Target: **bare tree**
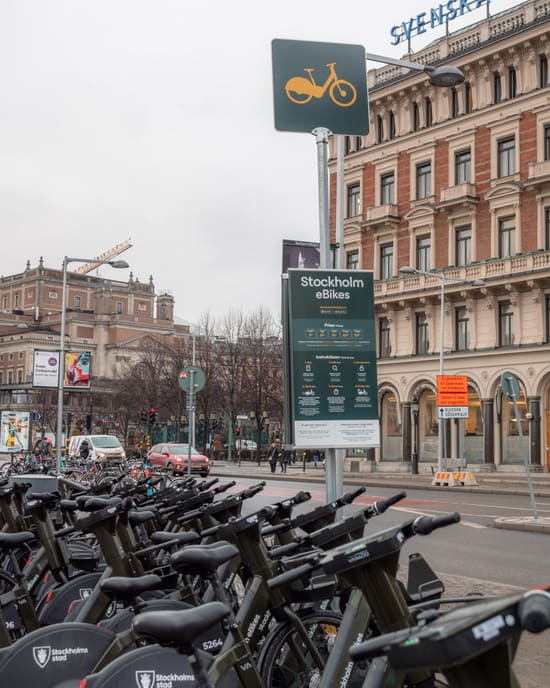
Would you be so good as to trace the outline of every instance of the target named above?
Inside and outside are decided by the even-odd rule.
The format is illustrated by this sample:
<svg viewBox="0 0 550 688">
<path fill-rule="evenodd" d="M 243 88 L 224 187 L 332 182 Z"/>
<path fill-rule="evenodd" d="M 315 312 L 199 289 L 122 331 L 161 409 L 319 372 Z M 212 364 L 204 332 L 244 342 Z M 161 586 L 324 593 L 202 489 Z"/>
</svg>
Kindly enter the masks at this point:
<svg viewBox="0 0 550 688">
<path fill-rule="evenodd" d="M 180 440 L 179 425 L 182 414 L 187 407 L 187 399 L 178 382 L 180 371 L 193 362 L 204 371 L 206 382 L 204 388 L 196 394 L 195 404 L 202 429 L 203 447 L 215 422 L 219 430 L 226 429 L 230 447 L 238 415 L 245 413 L 255 424 L 254 430 L 260 444 L 267 419 L 271 417 L 279 420 L 282 415 L 282 349 L 279 326 L 267 310 L 260 309 L 246 316 L 242 310 L 230 310 L 219 323 L 207 313 L 202 316 L 193 336 L 187 332 L 184 337 L 174 333 L 160 341 L 152 337 L 135 358 L 120 367 L 112 398 L 113 412 L 119 426 L 127 437 L 131 427 L 138 424 L 141 415 L 154 407 L 162 424 L 176 422 L 176 439 Z"/>
<path fill-rule="evenodd" d="M 280 327 L 275 322 L 270 312 L 265 309 L 261 308 L 247 316 L 245 327 L 247 349 L 244 373 L 244 388 L 249 411 L 248 415 L 254 421 L 258 447 L 260 448 L 262 435 L 267 419 L 273 416 L 281 417 L 282 405 L 282 348 L 280 336 Z"/>
</svg>

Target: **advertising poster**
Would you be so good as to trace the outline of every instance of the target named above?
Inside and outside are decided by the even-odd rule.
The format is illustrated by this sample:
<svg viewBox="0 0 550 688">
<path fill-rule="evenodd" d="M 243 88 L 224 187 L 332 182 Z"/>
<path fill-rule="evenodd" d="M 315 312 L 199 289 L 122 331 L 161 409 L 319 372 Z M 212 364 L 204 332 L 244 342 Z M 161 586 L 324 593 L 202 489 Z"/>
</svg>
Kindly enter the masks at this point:
<svg viewBox="0 0 550 688">
<path fill-rule="evenodd" d="M 90 389 L 90 370 L 91 356 L 90 352 L 65 352 L 65 359 L 64 382 L 64 387 L 72 389 L 77 388 L 81 388 Z"/>
<path fill-rule="evenodd" d="M 28 451 L 30 447 L 29 445 L 30 439 L 30 412 L 8 411 L 1 411 L 0 420 L 0 452 L 5 452 Z"/>
<path fill-rule="evenodd" d="M 380 445 L 377 387 L 373 281 L 371 272 L 355 270 L 292 270 L 288 272 L 289 286 L 289 332 L 291 413 L 294 446 L 301 448 L 340 448 L 375 447 Z"/>
<path fill-rule="evenodd" d="M 59 374 L 59 351 L 34 350 L 33 373 L 33 387 L 40 387 L 55 388 L 58 386 Z"/>
<path fill-rule="evenodd" d="M 318 242 L 308 242 L 289 240 L 283 240 L 283 254 L 282 273 L 286 274 L 290 268 L 309 269 L 315 269 L 320 267 L 320 250 Z"/>
</svg>

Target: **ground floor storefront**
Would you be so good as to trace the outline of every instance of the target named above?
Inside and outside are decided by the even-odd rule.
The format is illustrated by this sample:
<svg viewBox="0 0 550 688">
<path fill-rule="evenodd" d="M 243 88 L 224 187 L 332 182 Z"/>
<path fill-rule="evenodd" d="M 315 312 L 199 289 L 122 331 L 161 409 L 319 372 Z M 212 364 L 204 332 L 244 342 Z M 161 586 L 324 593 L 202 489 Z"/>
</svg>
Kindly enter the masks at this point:
<svg viewBox="0 0 550 688">
<path fill-rule="evenodd" d="M 403 470 L 402 464 L 418 463 L 421 470 L 429 464 L 437 465 L 440 452 L 439 423 L 443 424 L 443 457 L 465 459 L 470 466 L 478 466 L 483 470 L 497 470 L 522 465 L 524 455 L 534 471 L 550 471 L 550 363 L 545 352 L 509 351 L 450 359 L 444 374 L 468 376 L 468 417 L 439 421 L 436 393 L 436 376 L 433 359 L 391 365 L 383 361 L 378 370 L 378 389 L 381 432 L 381 447 L 371 450 L 358 450 L 347 453 L 349 458 L 373 462 L 389 469 Z M 501 376 L 504 371 L 513 372 L 520 384 L 520 394 L 517 400 L 518 424 L 514 404 L 501 392 Z"/>
</svg>

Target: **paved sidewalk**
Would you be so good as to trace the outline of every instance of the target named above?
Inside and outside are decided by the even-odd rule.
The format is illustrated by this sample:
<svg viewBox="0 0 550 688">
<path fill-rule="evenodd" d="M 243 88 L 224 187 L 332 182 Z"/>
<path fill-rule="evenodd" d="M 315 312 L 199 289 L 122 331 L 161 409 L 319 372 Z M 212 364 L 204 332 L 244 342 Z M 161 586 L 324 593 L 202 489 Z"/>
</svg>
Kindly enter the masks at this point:
<svg viewBox="0 0 550 688">
<path fill-rule="evenodd" d="M 530 496 L 526 471 L 477 473 L 474 468 L 474 474 L 477 485 L 449 486 L 432 485 L 433 478 L 431 472 L 424 472 L 413 474 L 401 471 L 344 472 L 345 485 L 356 485 L 394 487 L 398 489 L 412 488 L 439 491 L 484 492 L 494 494 L 510 494 Z M 300 481 L 316 484 L 325 484 L 324 469 L 322 465 L 316 467 L 310 463 L 305 465 L 296 463 L 289 465 L 286 473 L 282 473 L 278 466 L 276 474 L 272 474 L 267 460 L 262 461 L 260 465 L 249 460 L 239 463 L 224 461 L 213 461 L 211 476 L 223 476 L 244 477 L 261 480 L 273 477 L 284 480 Z M 525 516 L 514 518 L 499 518 L 494 520 L 494 526 L 498 528 L 546 533 L 550 535 L 550 517 L 537 515 L 537 519 L 533 516 Z M 536 499 L 550 499 L 550 473 L 531 473 L 531 481 Z"/>
</svg>

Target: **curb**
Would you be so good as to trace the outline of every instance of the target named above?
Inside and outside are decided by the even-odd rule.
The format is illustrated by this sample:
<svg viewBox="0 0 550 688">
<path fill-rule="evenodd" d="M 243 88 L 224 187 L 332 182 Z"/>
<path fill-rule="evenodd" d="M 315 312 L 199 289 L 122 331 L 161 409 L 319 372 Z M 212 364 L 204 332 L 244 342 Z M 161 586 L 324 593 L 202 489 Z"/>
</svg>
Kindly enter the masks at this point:
<svg viewBox="0 0 550 688">
<path fill-rule="evenodd" d="M 522 517 L 520 518 L 497 518 L 494 522 L 494 527 L 503 529 L 521 531 L 525 531 L 543 533 L 550 535 L 550 518 L 542 517 Z"/>
<path fill-rule="evenodd" d="M 431 479 L 427 482 L 405 473 L 399 473 L 382 475 L 375 473 L 358 474 L 354 473 L 344 473 L 344 479 L 347 484 L 354 485 L 382 486 L 395 487 L 401 489 L 407 487 L 432 491 L 458 491 L 472 493 L 480 492 L 489 494 L 514 495 L 530 495 L 527 482 L 523 486 L 519 480 L 509 479 L 491 479 L 490 484 L 443 486 L 431 485 Z M 320 475 L 315 475 L 291 468 L 286 473 L 278 472 L 274 475 L 268 470 L 250 470 L 245 466 L 216 464 L 212 465 L 211 474 L 216 474 L 217 470 L 221 469 L 220 474 L 229 476 L 261 480 L 274 477 L 278 480 L 290 480 L 325 484 L 324 472 Z M 541 498 L 550 498 L 550 484 L 537 485 L 535 480 L 534 495 Z"/>
</svg>

